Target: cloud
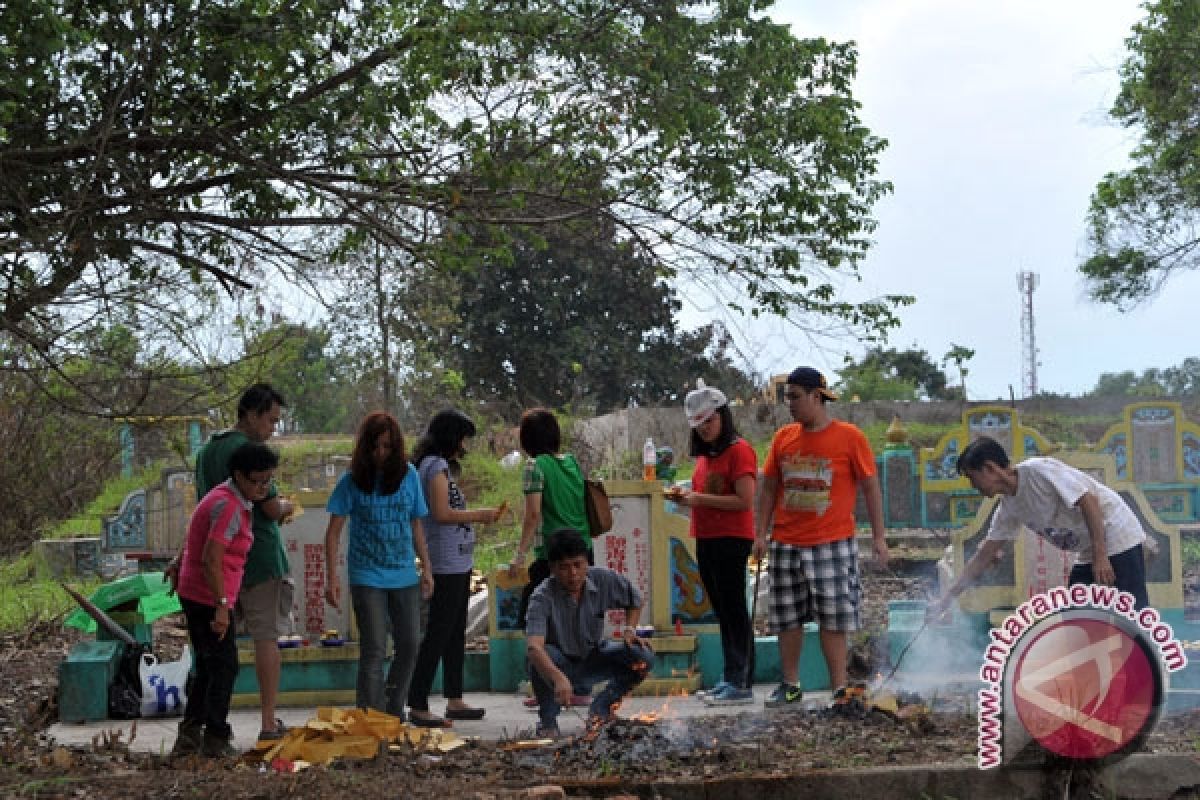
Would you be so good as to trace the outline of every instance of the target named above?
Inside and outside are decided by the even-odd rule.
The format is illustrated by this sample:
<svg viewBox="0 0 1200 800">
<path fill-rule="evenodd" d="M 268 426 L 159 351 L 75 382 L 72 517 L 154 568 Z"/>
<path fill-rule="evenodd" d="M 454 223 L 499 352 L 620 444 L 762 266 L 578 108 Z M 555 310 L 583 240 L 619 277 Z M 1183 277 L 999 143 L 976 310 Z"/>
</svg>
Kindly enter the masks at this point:
<svg viewBox="0 0 1200 800">
<path fill-rule="evenodd" d="M 865 123 L 891 143 L 881 162 L 881 176 L 895 182 L 895 194 L 879 204 L 875 247 L 864 263 L 862 284 L 845 287 L 856 298 L 898 291 L 917 295 L 918 305 L 902 311 L 904 323 L 891 342 L 902 349 L 914 343 L 938 360 L 954 342 L 976 349 L 967 383 L 972 399 L 1007 398 L 1010 384 L 1019 397 L 1022 389 L 1020 302 L 1015 275 L 1024 268 L 1040 274 L 1034 301 L 1040 390 L 1080 393 L 1091 389 L 1100 373 L 1176 364 L 1192 353 L 1186 297 L 1200 287 L 1200 275 L 1179 277 L 1163 296 L 1127 315 L 1086 301 L 1078 271 L 1090 193 L 1103 173 L 1125 167 L 1133 141 L 1131 133 L 1108 123 L 1105 114 L 1119 87 L 1118 68 L 1125 55 L 1124 42 L 1143 11 L 1135 0 L 971 2 L 967 0 L 797 0 L 777 4 L 768 14 L 791 25 L 794 35 L 857 41 L 860 59 L 855 91 Z M 810 361 L 835 371 L 841 364 L 843 349 L 816 354 L 810 341 L 782 325 L 746 325 L 747 336 L 760 338 L 760 367 L 771 373 L 794 361 Z M 857 356 L 857 343 L 846 342 L 843 350 Z"/>
</svg>

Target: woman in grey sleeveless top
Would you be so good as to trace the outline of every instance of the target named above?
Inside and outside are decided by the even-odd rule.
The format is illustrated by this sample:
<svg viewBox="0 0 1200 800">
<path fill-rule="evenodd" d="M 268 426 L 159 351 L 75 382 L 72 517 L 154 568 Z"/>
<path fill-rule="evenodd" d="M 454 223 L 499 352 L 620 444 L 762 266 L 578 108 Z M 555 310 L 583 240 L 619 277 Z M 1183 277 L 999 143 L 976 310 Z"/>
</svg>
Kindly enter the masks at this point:
<svg viewBox="0 0 1200 800">
<path fill-rule="evenodd" d="M 472 523 L 495 523 L 503 509 L 485 508 L 469 510 L 458 482 L 461 470 L 458 460 L 465 453 L 468 440 L 476 434 L 476 427 L 469 417 L 461 411 L 450 409 L 436 413 L 415 449 L 413 457 L 424 491 L 429 514 L 423 521 L 431 564 L 425 566 L 433 572 L 434 585 L 425 632 L 420 647 L 408 697 L 411 723 L 425 727 L 444 727 L 447 719 L 473 720 L 483 718 L 484 709 L 468 707 L 462 699 L 466 622 L 475 539 Z M 443 667 L 443 694 L 447 702 L 444 719 L 429 712 L 428 697 L 440 661 Z"/>
</svg>

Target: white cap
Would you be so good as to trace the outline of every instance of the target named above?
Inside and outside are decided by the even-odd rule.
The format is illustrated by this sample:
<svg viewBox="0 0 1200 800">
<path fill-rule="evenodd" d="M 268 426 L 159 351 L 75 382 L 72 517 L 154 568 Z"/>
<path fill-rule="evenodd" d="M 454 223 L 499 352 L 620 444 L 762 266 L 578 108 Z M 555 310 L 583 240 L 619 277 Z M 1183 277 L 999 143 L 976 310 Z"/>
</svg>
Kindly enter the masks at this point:
<svg viewBox="0 0 1200 800">
<path fill-rule="evenodd" d="M 716 410 L 728 403 L 726 396 L 718 389 L 714 387 L 707 387 L 702 379 L 698 379 L 697 384 L 698 388 L 688 393 L 685 399 L 685 412 L 689 426 L 695 428 L 707 421 Z"/>
</svg>

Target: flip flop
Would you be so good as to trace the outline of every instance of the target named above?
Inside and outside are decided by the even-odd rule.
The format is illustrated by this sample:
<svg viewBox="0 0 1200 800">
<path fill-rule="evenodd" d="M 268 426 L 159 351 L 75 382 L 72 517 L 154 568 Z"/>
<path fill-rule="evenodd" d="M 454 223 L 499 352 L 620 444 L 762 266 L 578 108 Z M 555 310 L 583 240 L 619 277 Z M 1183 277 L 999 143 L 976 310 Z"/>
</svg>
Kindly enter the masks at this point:
<svg viewBox="0 0 1200 800">
<path fill-rule="evenodd" d="M 437 716 L 423 717 L 410 714 L 409 722 L 413 725 L 426 728 L 447 728 L 452 727 L 452 723 L 445 719 Z"/>
<path fill-rule="evenodd" d="M 445 713 L 445 718 L 451 720 L 480 720 L 485 716 L 486 710 L 483 708 L 477 708 L 469 707 L 467 708 L 447 709 Z"/>
</svg>

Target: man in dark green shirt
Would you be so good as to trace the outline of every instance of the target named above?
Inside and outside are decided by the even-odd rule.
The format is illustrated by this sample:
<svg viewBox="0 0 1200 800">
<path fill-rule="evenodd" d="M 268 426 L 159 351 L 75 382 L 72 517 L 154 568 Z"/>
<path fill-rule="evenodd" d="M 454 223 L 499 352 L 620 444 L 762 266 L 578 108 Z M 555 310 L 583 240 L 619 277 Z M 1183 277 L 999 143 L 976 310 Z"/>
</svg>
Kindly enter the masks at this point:
<svg viewBox="0 0 1200 800">
<path fill-rule="evenodd" d="M 289 621 L 292 603 L 293 583 L 288 575 L 289 567 L 280 532 L 279 521 L 288 518 L 293 510 L 292 504 L 280 496 L 273 482 L 266 499 L 254 504 L 252 519 L 254 541 L 247 555 L 242 588 L 237 603 L 242 626 L 254 642 L 256 675 L 259 684 L 262 720 L 260 738 L 279 738 L 286 729 L 275 715 L 281 671 L 278 637 L 290 633 Z M 239 400 L 237 425 L 233 428 L 214 433 L 197 455 L 195 480 L 198 499 L 230 476 L 228 465 L 230 454 L 247 441 L 264 442 L 270 439 L 280 419 L 284 400 L 269 384 L 260 383 L 247 388 Z"/>
</svg>

